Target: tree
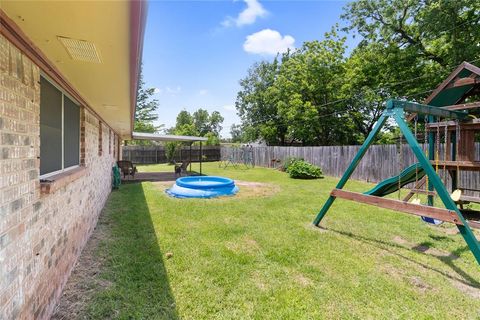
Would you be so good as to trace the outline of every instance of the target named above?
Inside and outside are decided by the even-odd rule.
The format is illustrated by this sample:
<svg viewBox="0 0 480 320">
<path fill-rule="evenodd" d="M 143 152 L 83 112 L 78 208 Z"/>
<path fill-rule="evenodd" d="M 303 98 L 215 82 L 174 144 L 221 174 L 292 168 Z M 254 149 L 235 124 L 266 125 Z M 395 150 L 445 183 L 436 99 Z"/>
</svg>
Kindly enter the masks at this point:
<svg viewBox="0 0 480 320">
<path fill-rule="evenodd" d="M 141 132 L 146 132 L 153 133 L 158 131 L 162 126 L 155 126 L 153 122 L 158 120 L 158 115 L 156 112 L 159 106 L 159 103 L 157 99 L 152 98 L 155 92 L 155 88 L 146 88 L 143 79 L 142 70 L 139 76 L 139 84 L 137 92 L 137 100 L 135 112 L 135 120 L 134 131 Z"/>
<path fill-rule="evenodd" d="M 187 111 L 186 110 L 182 110 L 177 116 L 176 121 L 176 127 L 180 127 L 185 125 L 189 125 L 193 124 L 193 118 L 191 114 Z"/>
<path fill-rule="evenodd" d="M 208 111 L 200 108 L 193 113 L 193 121 L 196 130 L 200 136 L 203 136 L 210 131 L 209 120 L 209 115 Z"/>
<path fill-rule="evenodd" d="M 241 90 L 238 92 L 235 104 L 237 112 L 241 119 L 245 134 L 245 138 L 250 141 L 253 141 L 261 138 L 271 145 L 284 145 L 286 136 L 286 127 L 284 119 L 280 118 L 277 109 L 277 102 L 278 96 L 270 90 L 274 83 L 279 71 L 280 64 L 277 57 L 271 62 L 264 61 L 258 62 L 249 68 L 247 76 L 240 80 Z M 282 55 L 282 63 L 288 59 L 290 51 Z"/>
<path fill-rule="evenodd" d="M 156 112 L 159 106 L 158 100 L 153 98 L 155 92 L 155 88 L 146 88 L 143 80 L 142 71 L 140 71 L 139 80 L 139 84 L 137 92 L 137 97 L 135 113 L 134 131 L 139 132 L 154 133 L 159 131 L 164 125 L 155 125 L 154 122 L 158 120 L 158 115 Z M 140 145 L 147 145 L 151 144 L 151 141 L 147 140 L 134 140 L 130 143 Z"/>
<path fill-rule="evenodd" d="M 222 122 L 223 124 L 224 118 L 218 111 L 213 111 L 210 116 L 209 119 L 209 131 L 215 133 L 217 136 L 218 137 L 223 127 L 221 126 Z"/>
<path fill-rule="evenodd" d="M 233 124 L 232 125 L 230 129 L 231 141 L 231 142 L 235 143 L 239 143 L 244 142 L 242 126 L 241 125 Z"/>
<path fill-rule="evenodd" d="M 207 145 L 218 145 L 220 141 L 219 135 L 222 128 L 221 124 L 223 123 L 224 119 L 218 111 L 213 111 L 211 114 L 206 110 L 200 108 L 192 114 L 185 110 L 183 110 L 177 115 L 175 127 L 169 129 L 167 133 L 180 135 L 207 137 L 208 138 Z"/>
<path fill-rule="evenodd" d="M 325 145 L 353 143 L 349 121 L 341 105 L 335 103 L 339 98 L 339 89 L 342 85 L 344 80 L 344 64 L 345 38 L 339 37 L 333 28 L 330 33 L 325 34 L 325 40 L 306 42 L 299 49 L 292 53 L 288 60 L 282 63 L 279 73 L 271 89 L 272 95 L 278 96 L 277 107 L 279 115 L 287 125 L 287 134 L 290 140 L 299 142 L 303 145 Z"/>
<path fill-rule="evenodd" d="M 345 8 L 345 12 L 341 17 L 351 22 L 347 30 L 355 30 L 370 42 L 377 42 L 389 45 L 394 44 L 398 47 L 408 51 L 412 54 L 419 57 L 424 61 L 432 61 L 444 68 L 451 68 L 466 60 L 479 56 L 478 39 L 480 39 L 480 2 L 475 0 L 360 0 L 349 3 Z"/>
</svg>

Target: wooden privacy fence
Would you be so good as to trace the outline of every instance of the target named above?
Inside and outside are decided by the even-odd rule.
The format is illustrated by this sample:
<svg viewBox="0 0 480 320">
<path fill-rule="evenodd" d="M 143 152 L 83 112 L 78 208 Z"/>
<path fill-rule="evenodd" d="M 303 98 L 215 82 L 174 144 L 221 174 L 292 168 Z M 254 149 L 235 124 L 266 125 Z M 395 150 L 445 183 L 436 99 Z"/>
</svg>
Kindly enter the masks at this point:
<svg viewBox="0 0 480 320">
<path fill-rule="evenodd" d="M 253 155 L 255 166 L 271 167 L 279 163 L 271 160 L 279 160 L 281 162 L 290 157 L 302 158 L 307 161 L 320 167 L 325 175 L 337 177 L 341 177 L 359 150 L 361 146 L 326 146 L 304 147 L 288 147 L 275 146 L 271 147 L 253 147 Z M 410 165 L 415 163 L 415 158 L 412 151 L 408 145 L 402 145 L 401 157 L 398 157 L 397 145 L 374 145 L 369 148 L 362 160 L 352 175 L 353 179 L 376 183 L 392 176 L 397 175 L 405 168 Z M 460 178 L 460 186 L 465 188 L 479 190 L 480 188 L 480 172 L 461 171 Z M 221 151 L 223 160 L 228 159 L 233 152 L 234 147 L 222 147 Z M 480 144 L 476 143 L 476 159 L 480 159 Z M 443 179 L 445 175 L 439 166 L 439 175 Z M 441 145 L 439 155 L 443 159 L 443 145 Z M 447 186 L 451 185 L 449 176 L 447 173 Z M 477 193 L 466 192 L 466 194 L 473 195 Z"/>
<path fill-rule="evenodd" d="M 164 163 L 168 162 L 165 152 L 165 146 L 122 146 L 122 159 L 131 161 L 136 164 L 145 164 Z M 221 157 L 220 146 L 202 146 L 203 162 L 215 161 L 219 161 Z M 175 161 L 177 162 L 190 161 L 190 147 L 186 146 L 177 149 L 175 156 Z M 200 146 L 192 146 L 191 153 L 191 162 L 200 162 Z"/>
</svg>

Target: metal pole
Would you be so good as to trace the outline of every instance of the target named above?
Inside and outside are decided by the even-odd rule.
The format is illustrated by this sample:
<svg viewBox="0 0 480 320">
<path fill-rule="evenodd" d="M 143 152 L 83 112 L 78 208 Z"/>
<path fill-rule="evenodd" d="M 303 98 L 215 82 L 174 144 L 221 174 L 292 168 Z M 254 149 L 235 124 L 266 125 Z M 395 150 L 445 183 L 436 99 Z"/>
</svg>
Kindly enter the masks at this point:
<svg viewBox="0 0 480 320">
<path fill-rule="evenodd" d="M 193 142 L 190 143 L 189 152 L 189 158 L 190 174 L 192 171 L 192 146 Z"/>
</svg>

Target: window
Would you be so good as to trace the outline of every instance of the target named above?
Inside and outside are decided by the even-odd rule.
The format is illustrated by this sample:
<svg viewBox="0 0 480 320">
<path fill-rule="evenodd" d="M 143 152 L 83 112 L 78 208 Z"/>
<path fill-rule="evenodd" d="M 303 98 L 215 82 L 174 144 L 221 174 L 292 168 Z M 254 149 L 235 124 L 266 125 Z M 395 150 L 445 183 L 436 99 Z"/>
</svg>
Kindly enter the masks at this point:
<svg viewBox="0 0 480 320">
<path fill-rule="evenodd" d="M 41 76 L 40 89 L 41 93 L 40 108 L 40 176 L 46 176 L 61 172 L 79 165 L 80 151 L 80 107 L 76 104 L 47 80 Z"/>
</svg>

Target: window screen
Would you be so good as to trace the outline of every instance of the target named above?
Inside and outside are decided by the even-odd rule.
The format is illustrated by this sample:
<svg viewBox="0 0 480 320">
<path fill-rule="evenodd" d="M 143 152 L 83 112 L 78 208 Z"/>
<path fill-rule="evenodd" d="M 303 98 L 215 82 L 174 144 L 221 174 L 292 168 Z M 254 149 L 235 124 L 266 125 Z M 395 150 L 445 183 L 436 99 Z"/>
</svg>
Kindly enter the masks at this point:
<svg viewBox="0 0 480 320">
<path fill-rule="evenodd" d="M 80 138 L 79 134 L 80 130 L 80 108 L 75 104 L 68 98 L 64 95 L 64 169 L 72 166 L 79 165 L 79 142 Z"/>
<path fill-rule="evenodd" d="M 40 122 L 40 175 L 60 170 L 62 169 L 62 93 L 51 84 L 43 78 L 41 78 Z"/>
</svg>

